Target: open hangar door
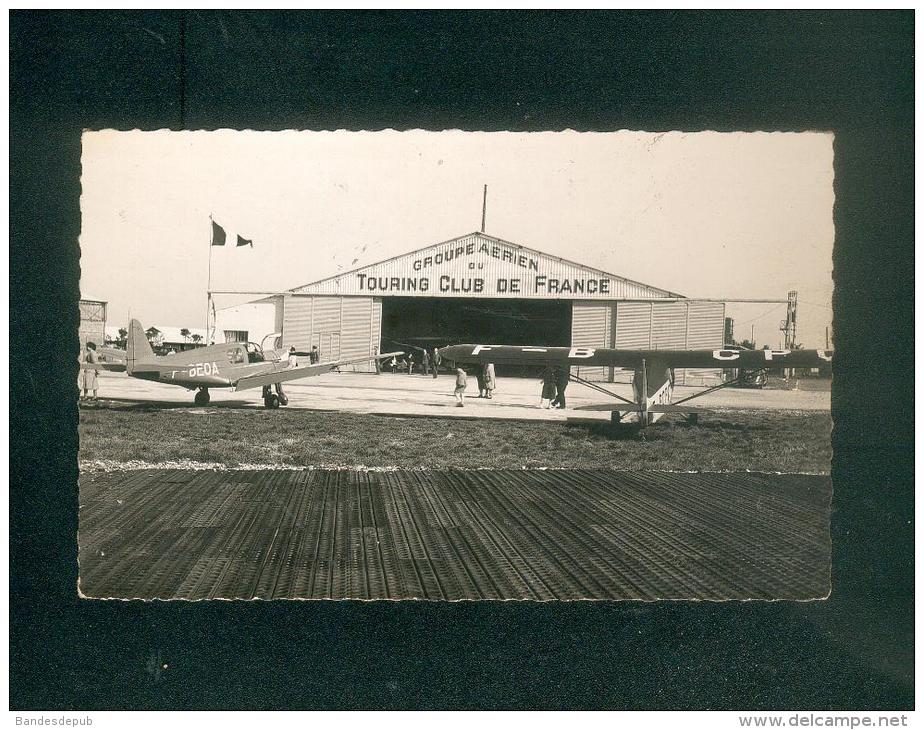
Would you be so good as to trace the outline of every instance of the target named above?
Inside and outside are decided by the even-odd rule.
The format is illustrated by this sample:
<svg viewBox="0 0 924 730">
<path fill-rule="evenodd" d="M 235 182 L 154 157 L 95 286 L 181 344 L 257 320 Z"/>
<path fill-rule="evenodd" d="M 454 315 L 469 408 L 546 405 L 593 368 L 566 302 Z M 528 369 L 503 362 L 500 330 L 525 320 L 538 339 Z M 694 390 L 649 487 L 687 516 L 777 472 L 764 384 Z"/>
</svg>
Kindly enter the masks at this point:
<svg viewBox="0 0 924 730">
<path fill-rule="evenodd" d="M 552 346 L 571 346 L 571 302 L 567 300 L 443 298 L 429 297 L 382 297 L 382 351 L 409 346 L 430 348 L 462 343 Z M 539 370 L 512 365 L 497 365 L 497 375 L 537 375 Z"/>
</svg>

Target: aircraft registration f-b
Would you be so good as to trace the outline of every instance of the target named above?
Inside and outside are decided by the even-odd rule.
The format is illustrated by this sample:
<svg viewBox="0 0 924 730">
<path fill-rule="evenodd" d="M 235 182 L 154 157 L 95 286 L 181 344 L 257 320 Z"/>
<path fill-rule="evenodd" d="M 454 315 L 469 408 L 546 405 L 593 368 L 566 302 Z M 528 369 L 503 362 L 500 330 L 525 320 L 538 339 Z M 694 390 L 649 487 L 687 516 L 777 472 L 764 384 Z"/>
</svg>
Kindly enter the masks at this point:
<svg viewBox="0 0 924 730">
<path fill-rule="evenodd" d="M 392 357 L 404 353 L 398 352 L 304 366 L 290 367 L 286 359 L 275 351 L 264 353 L 261 347 L 253 343 L 229 343 L 212 345 L 163 356 L 155 355 L 139 320 L 131 319 L 125 351 L 125 371 L 131 377 L 175 385 L 197 391 L 194 399 L 195 405 L 205 405 L 210 401 L 209 388 L 231 388 L 238 390 L 262 387 L 264 403 L 269 409 L 288 404 L 288 400 L 282 389 L 282 382 L 324 374 L 344 365 Z M 101 369 L 116 369 L 104 364 Z"/>
<path fill-rule="evenodd" d="M 620 421 L 625 414 L 636 413 L 639 426 L 650 425 L 669 413 L 686 414 L 693 420 L 706 409 L 685 405 L 691 400 L 739 382 L 740 378 L 706 389 L 673 402 L 674 368 L 733 368 L 752 371 L 770 368 L 817 368 L 831 362 L 833 352 L 818 350 L 746 350 L 726 349 L 704 350 L 636 350 L 577 347 L 527 347 L 504 345 L 480 345 L 465 344 L 440 348 L 442 359 L 462 363 L 549 364 L 563 367 L 580 366 L 605 366 L 634 369 L 633 401 L 572 374 L 570 379 L 617 399 L 620 403 L 587 406 L 583 409 L 610 411 L 614 422 Z"/>
</svg>

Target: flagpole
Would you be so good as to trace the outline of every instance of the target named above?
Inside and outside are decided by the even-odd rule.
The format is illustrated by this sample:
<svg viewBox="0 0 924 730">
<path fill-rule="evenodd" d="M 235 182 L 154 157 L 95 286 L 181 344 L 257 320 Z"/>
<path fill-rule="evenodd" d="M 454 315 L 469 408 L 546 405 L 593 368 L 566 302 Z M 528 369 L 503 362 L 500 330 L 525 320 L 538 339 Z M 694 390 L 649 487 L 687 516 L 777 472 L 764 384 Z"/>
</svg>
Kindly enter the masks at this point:
<svg viewBox="0 0 924 730">
<path fill-rule="evenodd" d="M 211 212 L 209 216 L 210 224 L 209 247 L 207 286 L 207 300 L 205 338 L 205 344 L 209 346 L 209 319 L 211 308 L 211 268 L 213 241 L 212 238 L 214 230 L 212 225 L 213 221 L 213 217 Z"/>
</svg>

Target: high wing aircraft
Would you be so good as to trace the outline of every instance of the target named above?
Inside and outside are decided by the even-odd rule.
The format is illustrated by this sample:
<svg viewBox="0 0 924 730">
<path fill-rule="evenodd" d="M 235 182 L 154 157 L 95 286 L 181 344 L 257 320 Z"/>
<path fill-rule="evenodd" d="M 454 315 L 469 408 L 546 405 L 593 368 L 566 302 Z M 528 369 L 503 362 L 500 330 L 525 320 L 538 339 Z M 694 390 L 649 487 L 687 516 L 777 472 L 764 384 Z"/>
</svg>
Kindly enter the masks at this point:
<svg viewBox="0 0 924 730">
<path fill-rule="evenodd" d="M 635 350 L 576 347 L 523 347 L 519 346 L 462 344 L 440 348 L 442 359 L 463 363 L 493 363 L 555 365 L 563 367 L 580 366 L 606 366 L 634 369 L 633 387 L 634 401 L 572 374 L 570 379 L 610 396 L 621 402 L 589 406 L 584 409 L 610 411 L 613 422 L 619 422 L 627 414 L 637 414 L 639 427 L 650 425 L 669 413 L 683 414 L 693 423 L 705 409 L 687 405 L 692 400 L 737 383 L 737 379 L 708 388 L 673 402 L 674 368 L 734 368 L 751 372 L 768 368 L 816 368 L 832 361 L 833 352 L 820 350 Z"/>
<path fill-rule="evenodd" d="M 130 377 L 170 384 L 197 391 L 194 399 L 195 405 L 206 405 L 210 402 L 209 388 L 231 388 L 238 391 L 262 386 L 264 403 L 269 409 L 287 405 L 288 400 L 282 389 L 282 382 L 324 374 L 344 365 L 392 357 L 403 353 L 397 352 L 380 354 L 374 357 L 364 357 L 290 368 L 285 358 L 275 351 L 264 352 L 260 346 L 253 343 L 229 343 L 212 345 L 158 357 L 153 351 L 140 322 L 133 318 L 130 323 L 124 358 L 124 369 Z"/>
</svg>

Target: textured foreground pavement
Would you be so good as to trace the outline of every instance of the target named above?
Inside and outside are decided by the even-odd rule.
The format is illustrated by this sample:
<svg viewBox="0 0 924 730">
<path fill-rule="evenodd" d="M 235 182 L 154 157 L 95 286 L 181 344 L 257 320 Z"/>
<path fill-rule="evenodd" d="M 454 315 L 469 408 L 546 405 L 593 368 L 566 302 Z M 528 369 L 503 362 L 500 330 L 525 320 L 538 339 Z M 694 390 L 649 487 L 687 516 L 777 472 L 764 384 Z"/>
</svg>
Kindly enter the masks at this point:
<svg viewBox="0 0 924 730">
<path fill-rule="evenodd" d="M 371 472 L 314 470 L 204 471 L 157 469 L 82 475 L 79 537 L 81 591 L 88 597 L 187 599 L 229 598 L 478 599 L 810 599 L 829 594 L 831 482 L 828 476 L 740 473 L 726 474 L 590 471 L 535 471 Z"/>
</svg>

